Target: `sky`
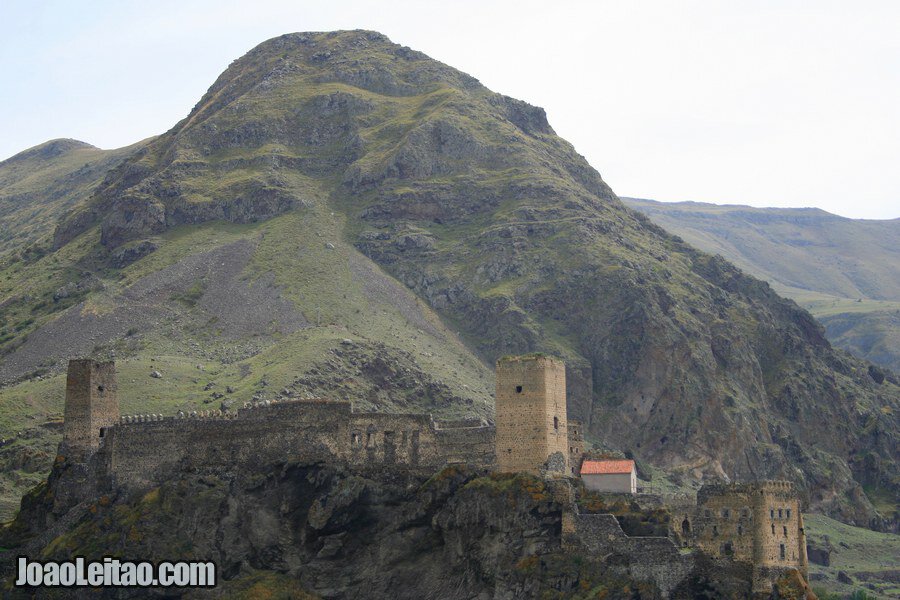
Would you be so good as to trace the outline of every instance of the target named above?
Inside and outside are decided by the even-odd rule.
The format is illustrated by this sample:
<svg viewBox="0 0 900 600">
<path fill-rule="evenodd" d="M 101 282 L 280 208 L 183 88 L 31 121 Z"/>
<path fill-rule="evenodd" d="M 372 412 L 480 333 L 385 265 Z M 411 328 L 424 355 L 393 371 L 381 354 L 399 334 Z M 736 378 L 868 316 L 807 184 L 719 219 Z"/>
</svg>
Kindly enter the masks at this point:
<svg viewBox="0 0 900 600">
<path fill-rule="evenodd" d="M 75 138 L 103 148 L 121 147 L 167 130 L 186 115 L 227 65 L 263 40 L 288 32 L 370 28 L 476 77 L 492 90 L 544 107 L 555 132 L 572 142 L 620 196 L 762 206 L 817 207 L 846 217 L 884 219 L 900 216 L 900 1 L 641 1 L 419 1 L 185 0 L 124 1 L 0 0 L 0 160 L 52 138 Z"/>
</svg>

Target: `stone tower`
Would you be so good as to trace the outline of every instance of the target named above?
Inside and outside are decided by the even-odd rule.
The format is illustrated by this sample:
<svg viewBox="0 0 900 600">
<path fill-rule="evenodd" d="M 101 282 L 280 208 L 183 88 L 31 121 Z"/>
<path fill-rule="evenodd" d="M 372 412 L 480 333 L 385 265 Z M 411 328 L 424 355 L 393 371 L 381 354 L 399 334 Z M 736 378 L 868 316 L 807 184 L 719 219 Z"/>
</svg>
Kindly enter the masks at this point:
<svg viewBox="0 0 900 600">
<path fill-rule="evenodd" d="M 808 567 L 805 536 L 799 496 L 789 481 L 763 481 L 754 483 L 705 485 L 698 493 L 696 514 L 681 521 L 680 517 L 673 520 L 681 539 L 687 543 L 692 539 L 694 544 L 707 555 L 748 563 L 753 567 L 753 592 L 768 595 L 774 582 L 786 569 L 797 568 L 805 578 Z"/>
<path fill-rule="evenodd" d="M 76 462 L 85 462 L 98 448 L 104 433 L 103 428 L 117 423 L 120 416 L 114 362 L 98 362 L 88 359 L 76 359 L 69 362 L 67 376 L 63 436 L 60 452 L 67 458 Z"/>
<path fill-rule="evenodd" d="M 765 592 L 771 591 L 771 583 L 786 566 L 797 568 L 805 578 L 808 577 L 808 568 L 805 533 L 801 512 L 800 500 L 790 481 L 766 481 L 758 484 L 753 504 L 753 509 L 755 522 L 753 558 L 754 568 L 754 590 Z"/>
<path fill-rule="evenodd" d="M 503 357 L 496 363 L 496 469 L 501 472 L 524 472 L 538 474 L 550 457 L 554 456 L 551 469 L 566 475 L 569 450 L 567 426 L 565 364 L 557 359 L 539 355 Z"/>
</svg>

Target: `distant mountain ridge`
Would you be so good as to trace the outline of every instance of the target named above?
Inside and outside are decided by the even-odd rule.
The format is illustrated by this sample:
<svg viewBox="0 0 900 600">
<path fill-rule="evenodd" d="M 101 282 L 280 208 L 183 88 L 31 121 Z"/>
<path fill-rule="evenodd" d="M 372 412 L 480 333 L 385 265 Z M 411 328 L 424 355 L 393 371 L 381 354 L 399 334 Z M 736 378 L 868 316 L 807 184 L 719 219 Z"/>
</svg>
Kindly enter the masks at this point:
<svg viewBox="0 0 900 600">
<path fill-rule="evenodd" d="M 664 228 L 705 251 L 721 255 L 746 271 L 771 283 L 778 292 L 793 299 L 813 313 L 823 324 L 831 342 L 861 357 L 900 373 L 900 219 L 882 220 L 860 220 L 841 217 L 816 208 L 758 208 L 736 205 L 717 205 L 694 202 L 666 202 L 622 197 L 626 204 L 644 213 Z"/>
</svg>

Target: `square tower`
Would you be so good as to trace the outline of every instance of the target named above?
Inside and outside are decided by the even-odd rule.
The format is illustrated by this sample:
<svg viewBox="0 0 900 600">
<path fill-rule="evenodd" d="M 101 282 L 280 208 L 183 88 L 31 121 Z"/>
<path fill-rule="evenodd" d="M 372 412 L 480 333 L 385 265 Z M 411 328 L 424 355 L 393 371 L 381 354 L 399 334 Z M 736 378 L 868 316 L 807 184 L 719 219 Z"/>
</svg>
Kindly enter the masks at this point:
<svg viewBox="0 0 900 600">
<path fill-rule="evenodd" d="M 560 454 L 555 460 L 560 474 L 566 474 L 569 451 L 567 423 L 565 366 L 562 361 L 542 355 L 502 357 L 496 363 L 496 469 L 501 472 L 524 472 L 538 474 L 551 455 Z"/>
<path fill-rule="evenodd" d="M 120 418 L 114 362 L 98 362 L 88 359 L 76 359 L 69 362 L 67 376 L 63 434 L 61 453 L 68 458 L 77 462 L 84 462 L 99 448 L 103 434 L 103 428 L 116 424 Z"/>
</svg>

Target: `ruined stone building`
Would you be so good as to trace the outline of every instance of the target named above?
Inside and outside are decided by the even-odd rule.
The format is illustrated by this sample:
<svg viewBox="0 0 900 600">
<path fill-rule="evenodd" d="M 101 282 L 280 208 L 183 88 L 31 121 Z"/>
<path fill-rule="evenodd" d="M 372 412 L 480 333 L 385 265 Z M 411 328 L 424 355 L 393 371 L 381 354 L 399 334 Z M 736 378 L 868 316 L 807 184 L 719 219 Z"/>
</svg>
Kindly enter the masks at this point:
<svg viewBox="0 0 900 600">
<path fill-rule="evenodd" d="M 786 481 L 766 481 L 757 483 L 704 485 L 698 493 L 696 509 L 673 514 L 671 536 L 685 546 L 694 547 L 707 554 L 753 565 L 755 587 L 765 587 L 773 576 L 787 568 L 797 568 L 806 576 L 808 567 L 805 534 L 799 498 L 791 483 Z"/>
<path fill-rule="evenodd" d="M 159 484 L 176 472 L 198 468 L 232 469 L 288 460 L 340 461 L 358 469 L 389 467 L 434 471 L 450 463 L 466 463 L 487 468 L 494 464 L 494 428 L 478 422 L 442 423 L 422 414 L 355 413 L 349 402 L 321 400 L 297 400 L 273 403 L 259 403 L 239 409 L 236 413 L 211 412 L 177 416 L 143 415 L 121 418 L 116 390 L 114 364 L 75 359 L 69 363 L 63 436 L 59 454 L 71 464 L 68 497 L 60 496 L 59 502 L 70 504 L 93 491 L 113 487 L 137 489 Z"/>
<path fill-rule="evenodd" d="M 252 469 L 261 464 L 295 461 L 339 462 L 358 470 L 407 469 L 430 474 L 451 463 L 464 463 L 486 470 L 530 473 L 555 480 L 555 485 L 572 493 L 571 478 L 581 473 L 590 488 L 591 461 L 584 461 L 584 425 L 567 419 L 565 366 L 561 361 L 542 355 L 506 357 L 497 362 L 495 427 L 477 420 L 439 421 L 426 414 L 359 413 L 346 401 L 304 400 L 249 404 L 233 413 L 212 412 L 177 416 L 143 415 L 127 417 L 120 416 L 114 364 L 82 360 L 70 361 L 67 379 L 64 428 L 57 466 L 63 466 L 64 485 L 59 485 L 54 500 L 57 513 L 111 489 L 140 490 L 162 483 L 178 472 L 210 468 L 224 471 Z M 612 514 L 580 514 L 572 495 L 562 523 L 563 545 L 588 552 L 621 557 L 617 563 L 634 577 L 653 580 L 666 595 L 696 569 L 699 557 L 746 569 L 754 591 L 764 592 L 785 569 L 796 568 L 806 575 L 806 547 L 799 498 L 789 482 L 763 482 L 749 484 L 705 485 L 698 494 L 696 505 L 673 509 L 668 537 L 629 537 Z M 624 488 L 614 490 L 633 494 L 636 480 L 633 460 L 621 473 Z"/>
</svg>

